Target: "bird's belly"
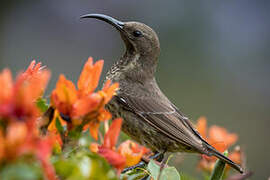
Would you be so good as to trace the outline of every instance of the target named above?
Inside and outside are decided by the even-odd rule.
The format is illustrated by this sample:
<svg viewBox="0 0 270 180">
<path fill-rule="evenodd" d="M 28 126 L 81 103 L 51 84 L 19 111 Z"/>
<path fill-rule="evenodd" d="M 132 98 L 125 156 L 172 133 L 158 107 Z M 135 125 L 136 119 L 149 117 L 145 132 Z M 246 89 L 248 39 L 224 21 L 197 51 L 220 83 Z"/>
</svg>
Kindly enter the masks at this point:
<svg viewBox="0 0 270 180">
<path fill-rule="evenodd" d="M 128 111 L 124 109 L 116 102 L 110 102 L 106 107 L 111 113 L 114 119 L 115 118 L 119 117 L 123 118 L 122 130 L 130 137 L 134 140 L 143 145 L 153 150 L 153 151 L 157 151 L 161 152 L 163 151 L 176 152 L 187 151 L 185 147 L 181 144 L 170 138 L 159 131 L 148 123 L 142 118 L 130 111 Z"/>
</svg>

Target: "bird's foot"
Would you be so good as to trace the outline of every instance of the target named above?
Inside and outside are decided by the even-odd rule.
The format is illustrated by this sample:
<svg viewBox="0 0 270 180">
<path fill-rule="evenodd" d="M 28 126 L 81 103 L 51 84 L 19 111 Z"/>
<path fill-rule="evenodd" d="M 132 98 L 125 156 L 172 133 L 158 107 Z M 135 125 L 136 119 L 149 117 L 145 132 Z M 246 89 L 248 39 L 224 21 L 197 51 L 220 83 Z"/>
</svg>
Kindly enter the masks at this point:
<svg viewBox="0 0 270 180">
<path fill-rule="evenodd" d="M 155 153 L 155 154 L 147 158 L 143 158 L 142 161 L 141 161 L 137 164 L 133 166 L 128 167 L 123 170 L 122 173 L 126 173 L 128 171 L 138 168 L 143 168 L 146 164 L 147 163 L 152 159 L 155 159 L 156 161 L 161 162 L 162 161 L 164 157 L 164 153 L 158 152 Z"/>
<path fill-rule="evenodd" d="M 145 166 L 145 162 L 144 161 L 140 161 L 139 163 L 133 166 L 128 167 L 124 169 L 121 173 L 125 173 L 131 170 L 138 168 L 143 168 Z"/>
</svg>

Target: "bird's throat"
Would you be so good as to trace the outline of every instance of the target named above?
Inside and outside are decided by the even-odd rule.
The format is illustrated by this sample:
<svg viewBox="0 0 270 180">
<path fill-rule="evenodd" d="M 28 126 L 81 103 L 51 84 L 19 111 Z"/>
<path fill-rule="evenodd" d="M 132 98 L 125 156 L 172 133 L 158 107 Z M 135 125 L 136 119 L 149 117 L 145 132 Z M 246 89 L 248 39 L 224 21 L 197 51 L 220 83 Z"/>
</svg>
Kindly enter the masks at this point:
<svg viewBox="0 0 270 180">
<path fill-rule="evenodd" d="M 105 79 L 109 79 L 113 82 L 120 82 L 123 80 L 127 80 L 134 81 L 132 82 L 138 81 L 142 83 L 148 79 L 154 77 L 155 67 L 157 66 L 145 67 L 144 64 L 144 59 L 141 58 L 144 58 L 139 53 L 135 54 L 129 54 L 129 52 L 126 52 L 120 60 L 115 63 L 108 72 Z"/>
</svg>

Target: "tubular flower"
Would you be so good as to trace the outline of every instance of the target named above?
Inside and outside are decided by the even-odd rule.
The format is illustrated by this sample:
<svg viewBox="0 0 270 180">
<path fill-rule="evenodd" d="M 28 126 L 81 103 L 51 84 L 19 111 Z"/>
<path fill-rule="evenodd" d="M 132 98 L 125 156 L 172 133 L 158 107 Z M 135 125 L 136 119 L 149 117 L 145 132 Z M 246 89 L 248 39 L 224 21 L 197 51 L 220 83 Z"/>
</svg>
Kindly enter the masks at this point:
<svg viewBox="0 0 270 180">
<path fill-rule="evenodd" d="M 121 171 L 125 166 L 126 162 L 126 158 L 116 151 L 116 147 L 115 146 L 117 142 L 118 137 L 121 129 L 122 119 L 120 118 L 117 119 L 113 120 L 112 124 L 110 125 L 109 129 L 106 133 L 104 137 L 104 141 L 102 145 L 97 145 L 99 144 L 94 143 L 90 145 L 90 150 L 91 150 L 97 153 L 105 158 L 108 162 L 110 164 L 116 168 L 119 175 Z"/>
<path fill-rule="evenodd" d="M 102 145 L 98 145 L 97 143 L 92 143 L 90 146 L 90 150 L 93 152 L 97 153 L 102 156 L 113 166 L 117 169 L 118 175 L 122 171 L 124 167 L 126 167 L 131 166 L 136 164 L 140 161 L 142 156 L 149 151 L 148 149 L 137 144 L 129 140 L 126 141 L 120 144 L 118 148 L 116 148 L 116 145 L 119 134 L 121 129 L 122 120 L 123 119 L 119 118 L 113 121 L 109 128 L 104 137 L 104 141 Z"/>
<path fill-rule="evenodd" d="M 223 152 L 231 146 L 237 141 L 238 137 L 237 135 L 233 133 L 229 133 L 225 128 L 214 125 L 209 128 L 209 131 L 207 128 L 207 119 L 204 117 L 200 117 L 198 120 L 197 125 L 197 129 L 198 131 L 206 141 L 216 149 L 221 152 Z M 199 162 L 199 168 L 203 169 L 209 172 L 213 170 L 215 162 L 218 159 L 215 157 L 210 157 L 205 155 L 201 155 L 203 156 Z M 235 160 L 235 162 L 240 164 L 241 162 L 240 151 L 238 151 L 234 150 L 233 152 L 229 153 L 229 158 L 234 158 L 231 160 Z"/>
<path fill-rule="evenodd" d="M 12 77 L 10 70 L 6 69 L 3 70 L 0 75 L 0 86 L 5 88 L 0 88 L 0 118 L 8 119 L 19 118 L 19 119 L 31 117 L 36 117 L 40 114 L 35 104 L 36 99 L 42 95 L 46 86 L 50 76 L 50 72 L 47 70 L 41 70 L 41 63 L 35 64 L 37 62 L 32 61 L 28 68 L 25 72 L 18 75 L 15 82 L 13 82 Z"/>
<path fill-rule="evenodd" d="M 104 105 L 111 99 L 115 92 L 118 87 L 118 83 L 111 84 L 110 80 L 106 82 L 104 87 L 101 91 L 95 92 L 93 91 L 97 88 L 103 65 L 103 60 L 100 60 L 93 64 L 93 59 L 90 57 L 84 66 L 77 83 L 77 89 L 72 82 L 68 80 L 61 74 L 56 86 L 51 95 L 51 100 L 52 104 L 61 114 L 66 116 L 70 118 L 71 122 L 69 126 L 79 125 L 83 123 L 85 124 L 84 129 L 90 128 L 90 132 L 92 136 L 96 139 L 98 138 L 98 133 L 99 123 L 106 120 L 110 119 L 111 115 L 104 109 Z"/>
</svg>

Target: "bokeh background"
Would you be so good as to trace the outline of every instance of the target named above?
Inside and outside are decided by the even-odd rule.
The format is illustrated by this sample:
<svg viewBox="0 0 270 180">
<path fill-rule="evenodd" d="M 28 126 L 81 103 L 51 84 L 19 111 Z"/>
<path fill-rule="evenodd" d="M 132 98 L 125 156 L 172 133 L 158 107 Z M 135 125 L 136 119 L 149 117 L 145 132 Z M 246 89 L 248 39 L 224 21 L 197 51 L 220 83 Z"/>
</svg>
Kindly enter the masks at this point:
<svg viewBox="0 0 270 180">
<path fill-rule="evenodd" d="M 158 70 L 156 76 L 161 88 L 178 107 L 195 122 L 202 115 L 206 116 L 210 125 L 216 124 L 222 126 L 239 135 L 239 143 L 246 151 L 248 167 L 255 173 L 252 179 L 265 179 L 269 177 L 270 159 L 270 61 L 270 1 L 250 0 L 224 1 L 162 0 L 133 1 L 121 0 L 31 0 L 3 0 L 0 7 L 0 69 L 8 67 L 17 72 L 28 65 L 32 59 L 41 60 L 53 73 L 48 90 L 54 88 L 58 75 L 63 72 L 70 80 L 77 81 L 82 66 L 89 56 L 105 60 L 104 75 L 113 62 L 121 56 L 124 50 L 124 46 L 117 31 L 107 24 L 93 19 L 80 21 L 78 16 L 88 13 L 103 13 L 117 18 L 124 21 L 134 20 L 143 22 L 154 28 L 160 38 L 161 46 L 161 53 Z M 181 171 L 197 174 L 195 160 L 197 156 L 187 154 L 184 163 L 179 164 L 177 160 L 172 161 L 181 173 Z"/>
</svg>

